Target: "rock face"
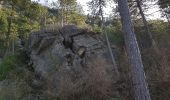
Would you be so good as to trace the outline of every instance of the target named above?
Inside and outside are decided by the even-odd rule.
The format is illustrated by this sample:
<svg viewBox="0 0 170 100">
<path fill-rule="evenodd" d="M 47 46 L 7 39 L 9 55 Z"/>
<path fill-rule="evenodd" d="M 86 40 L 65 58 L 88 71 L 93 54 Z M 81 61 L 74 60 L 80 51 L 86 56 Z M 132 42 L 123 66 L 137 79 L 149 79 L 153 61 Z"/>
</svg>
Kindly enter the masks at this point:
<svg viewBox="0 0 170 100">
<path fill-rule="evenodd" d="M 72 25 L 69 25 L 59 29 L 55 32 L 45 31 L 47 32 L 35 32 L 30 35 L 29 42 L 29 49 L 31 61 L 34 70 L 36 74 L 45 80 L 47 84 L 51 85 L 50 91 L 55 91 L 55 94 L 63 99 L 69 100 L 73 99 L 74 100 L 80 100 L 85 97 L 89 99 L 86 100 L 104 100 L 109 97 L 111 92 L 108 93 L 108 89 L 110 92 L 113 84 L 117 81 L 117 77 L 114 72 L 113 67 L 109 53 L 105 42 L 102 41 L 102 37 L 100 35 L 91 33 L 87 30 L 78 28 Z"/>
</svg>

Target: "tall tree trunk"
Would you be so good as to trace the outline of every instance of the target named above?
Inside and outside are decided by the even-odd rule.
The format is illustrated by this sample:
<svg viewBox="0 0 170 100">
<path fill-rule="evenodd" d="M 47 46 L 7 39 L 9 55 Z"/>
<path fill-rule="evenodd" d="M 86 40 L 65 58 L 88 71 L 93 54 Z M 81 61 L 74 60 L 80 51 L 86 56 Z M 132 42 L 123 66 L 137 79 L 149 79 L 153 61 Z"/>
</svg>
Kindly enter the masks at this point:
<svg viewBox="0 0 170 100">
<path fill-rule="evenodd" d="M 102 28 L 103 28 L 103 22 L 104 16 L 103 18 L 103 13 L 102 0 L 99 0 L 99 8 L 100 20 L 101 18 L 99 26 Z"/>
<path fill-rule="evenodd" d="M 8 29 L 7 34 L 8 32 L 7 37 L 8 40 L 11 32 L 11 30 L 12 18 L 10 15 L 8 18 Z"/>
<path fill-rule="evenodd" d="M 141 0 L 136 0 L 138 8 L 139 8 L 140 13 L 142 17 L 143 22 L 145 27 L 145 29 L 147 32 L 151 41 L 152 45 L 156 51 L 157 49 L 156 43 L 150 30 L 149 27 L 148 23 L 142 9 L 141 4 Z"/>
<path fill-rule="evenodd" d="M 12 39 L 12 51 L 13 55 L 15 51 L 15 41 L 16 40 Z"/>
<path fill-rule="evenodd" d="M 44 16 L 44 25 L 46 28 L 47 24 L 47 18 L 45 14 Z"/>
<path fill-rule="evenodd" d="M 10 46 L 11 42 L 10 41 L 11 27 L 12 21 L 12 13 L 8 18 L 8 25 L 7 38 L 6 37 L 7 41 L 7 49 L 8 47 L 7 52 L 10 52 L 11 51 Z"/>
<path fill-rule="evenodd" d="M 132 24 L 129 11 L 128 4 L 127 0 L 118 0 L 118 4 L 121 18 L 122 22 L 124 35 L 126 47 L 127 52 L 131 66 L 130 69 L 132 80 L 134 92 L 134 96 L 135 100 L 151 100 L 150 97 L 149 91 L 148 89 L 148 85 L 146 81 L 145 74 L 142 61 L 141 58 L 140 50 L 139 49 L 135 34 L 134 33 L 134 28 Z"/>
<path fill-rule="evenodd" d="M 151 32 L 147 21 L 141 6 L 141 0 L 136 0 L 138 8 L 139 8 L 140 13 L 142 17 L 143 22 L 145 27 L 145 31 L 146 30 L 148 34 L 152 44 L 153 50 L 155 53 L 153 54 L 158 55 L 156 56 L 162 59 L 160 60 L 156 58 L 155 59 L 156 62 L 160 65 L 162 66 L 158 67 L 161 69 L 159 71 L 163 72 L 164 74 L 161 75 L 164 76 L 165 75 L 164 68 L 166 68 L 165 64 L 166 66 L 165 61 L 167 60 L 163 57 L 165 56 L 162 56 L 159 50 L 159 48 L 158 48 L 156 43 Z M 164 62 L 165 63 L 160 63 L 160 62 Z"/>
<path fill-rule="evenodd" d="M 65 14 L 66 12 L 65 17 L 65 23 L 67 26 L 68 22 L 67 20 L 68 18 L 68 9 L 69 8 L 65 7 Z"/>
<path fill-rule="evenodd" d="M 105 38 L 107 43 L 107 47 L 108 47 L 111 58 L 114 68 L 114 71 L 116 74 L 118 78 L 120 74 L 119 73 L 116 61 L 111 48 L 110 42 L 108 38 L 108 36 L 106 32 L 104 32 Z"/>
<path fill-rule="evenodd" d="M 62 17 L 61 15 L 62 19 L 61 20 L 62 22 L 61 23 L 63 28 L 64 24 L 64 8 L 63 4 L 61 10 L 62 8 Z"/>
</svg>

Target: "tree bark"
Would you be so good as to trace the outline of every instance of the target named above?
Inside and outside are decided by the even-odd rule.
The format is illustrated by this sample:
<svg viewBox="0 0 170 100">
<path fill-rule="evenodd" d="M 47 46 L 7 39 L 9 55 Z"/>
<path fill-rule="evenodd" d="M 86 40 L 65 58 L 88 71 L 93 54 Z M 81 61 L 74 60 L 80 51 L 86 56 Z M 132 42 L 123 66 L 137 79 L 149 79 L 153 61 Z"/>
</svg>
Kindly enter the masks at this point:
<svg viewBox="0 0 170 100">
<path fill-rule="evenodd" d="M 15 51 L 15 41 L 16 40 L 12 39 L 12 52 L 14 55 Z"/>
<path fill-rule="evenodd" d="M 11 51 L 10 46 L 11 42 L 10 41 L 11 27 L 12 21 L 12 12 L 11 14 L 8 18 L 8 25 L 7 38 L 6 36 L 7 42 L 7 49 L 8 47 L 7 52 L 10 52 Z"/>
<path fill-rule="evenodd" d="M 148 84 L 147 84 L 144 70 L 140 52 L 136 38 L 135 34 L 134 33 L 134 28 L 132 24 L 129 11 L 128 4 L 127 0 L 118 0 L 118 2 L 119 10 L 122 22 L 124 35 L 126 47 L 126 49 L 129 59 L 131 65 L 130 69 L 133 86 L 134 94 L 134 99 L 137 100 L 151 100 L 148 88 Z"/>
<path fill-rule="evenodd" d="M 147 21 L 142 9 L 141 5 L 141 1 L 140 0 L 136 0 L 138 8 L 142 17 L 143 22 L 145 27 L 145 29 L 147 32 L 151 41 L 152 45 L 156 50 L 157 48 L 156 43 L 151 32 Z"/>
<path fill-rule="evenodd" d="M 64 24 L 64 16 L 63 12 L 64 14 L 63 4 L 61 10 L 63 11 L 61 12 L 62 14 L 61 18 L 62 16 L 61 20 L 61 24 L 63 28 Z"/>
<path fill-rule="evenodd" d="M 104 32 L 105 38 L 107 43 L 107 47 L 108 47 L 111 58 L 114 68 L 114 71 L 116 74 L 118 78 L 120 74 L 119 73 L 116 61 L 111 48 L 110 41 L 109 41 L 107 33 Z"/>
<path fill-rule="evenodd" d="M 114 68 L 114 72 L 116 73 L 117 77 L 119 77 L 119 73 L 116 61 L 115 62 L 115 58 L 112 51 L 109 39 L 107 33 L 103 31 L 104 27 L 104 20 L 103 13 L 102 0 L 99 0 L 99 11 L 101 19 L 100 25 L 102 32 L 105 36 L 106 41 L 107 43 L 107 47 L 108 47 L 111 58 L 111 60 L 113 64 Z"/>
</svg>

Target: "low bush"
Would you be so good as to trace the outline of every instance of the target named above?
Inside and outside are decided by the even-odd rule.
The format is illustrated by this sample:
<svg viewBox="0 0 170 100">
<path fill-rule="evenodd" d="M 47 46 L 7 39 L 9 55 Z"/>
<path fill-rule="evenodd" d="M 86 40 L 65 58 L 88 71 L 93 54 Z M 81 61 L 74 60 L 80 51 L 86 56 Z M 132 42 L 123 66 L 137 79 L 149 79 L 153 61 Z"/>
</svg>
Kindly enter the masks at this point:
<svg viewBox="0 0 170 100">
<path fill-rule="evenodd" d="M 22 51 L 21 51 L 14 53 L 10 53 L 5 56 L 2 60 L 0 64 L 0 80 L 2 80 L 6 79 L 8 75 L 9 75 L 11 71 L 17 69 L 19 67 L 21 67 L 25 65 L 27 61 L 27 57 L 25 53 Z"/>
<path fill-rule="evenodd" d="M 118 46 L 122 46 L 124 43 L 123 35 L 121 30 L 121 26 L 114 26 L 110 25 L 110 26 L 105 27 L 104 31 L 108 34 L 109 39 L 111 43 L 113 43 Z"/>
</svg>

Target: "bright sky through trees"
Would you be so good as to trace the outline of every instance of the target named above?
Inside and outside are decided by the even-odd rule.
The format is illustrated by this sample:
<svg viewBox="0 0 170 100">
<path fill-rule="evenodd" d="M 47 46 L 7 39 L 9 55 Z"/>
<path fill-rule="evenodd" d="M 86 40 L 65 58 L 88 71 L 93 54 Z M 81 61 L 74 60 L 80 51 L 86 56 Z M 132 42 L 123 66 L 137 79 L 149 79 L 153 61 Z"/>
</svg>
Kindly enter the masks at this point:
<svg viewBox="0 0 170 100">
<path fill-rule="evenodd" d="M 161 17 L 161 13 L 159 11 L 159 7 L 157 5 L 153 6 L 152 4 L 155 4 L 155 2 L 151 2 L 153 3 L 148 3 L 153 7 L 149 9 L 148 12 L 144 13 L 146 14 L 147 19 L 165 19 Z M 90 12 L 87 10 L 89 10 L 87 4 L 87 2 L 91 1 L 89 0 L 77 0 L 77 2 L 81 4 L 83 7 L 84 13 L 87 14 Z M 112 7 L 116 6 L 114 5 L 109 5 L 110 3 L 109 1 L 108 4 L 107 8 L 103 9 L 105 10 L 105 14 L 103 15 L 108 16 L 112 13 Z M 45 1 L 49 1 L 47 2 L 50 3 L 58 0 L 38 0 L 41 2 L 39 3 L 45 4 Z M 31 0 L 34 1 L 39 1 L 37 0 Z"/>
</svg>

